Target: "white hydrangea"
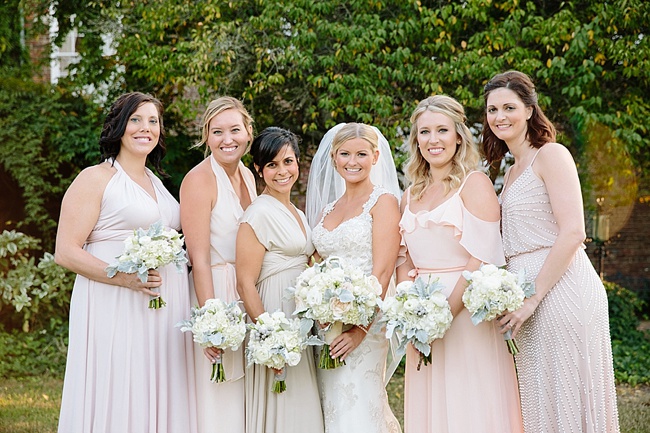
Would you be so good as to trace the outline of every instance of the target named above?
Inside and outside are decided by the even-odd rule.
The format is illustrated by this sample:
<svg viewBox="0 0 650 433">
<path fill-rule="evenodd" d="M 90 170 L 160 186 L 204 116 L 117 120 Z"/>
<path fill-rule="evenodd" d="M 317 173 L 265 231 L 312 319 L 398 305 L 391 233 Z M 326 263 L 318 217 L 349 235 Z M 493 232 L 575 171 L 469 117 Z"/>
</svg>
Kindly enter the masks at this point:
<svg viewBox="0 0 650 433">
<path fill-rule="evenodd" d="M 468 281 L 469 285 L 462 296 L 462 300 L 465 306 L 471 314 L 472 321 L 475 325 L 484 321 L 490 321 L 503 314 L 507 311 L 512 312 L 520 308 L 523 304 L 524 298 L 534 295 L 534 285 L 526 282 L 523 270 L 517 275 L 491 264 L 484 264 L 477 270 L 472 272 L 464 271 L 462 275 Z"/>
<path fill-rule="evenodd" d="M 219 299 L 208 299 L 202 308 L 193 308 L 190 319 L 179 323 L 180 330 L 184 332 L 188 331 L 192 332 L 194 342 L 198 343 L 202 348 L 211 347 L 226 349 L 237 350 L 244 340 L 246 333 L 246 325 L 243 313 L 238 305 L 238 301 L 227 303 Z"/>
<path fill-rule="evenodd" d="M 429 357 L 431 349 L 431 344 L 435 339 L 442 338 L 451 325 L 453 318 L 450 307 L 446 298 L 442 291 L 443 286 L 439 282 L 437 278 L 432 281 L 426 282 L 420 277 L 413 281 L 404 281 L 397 285 L 395 296 L 389 297 L 379 303 L 382 313 L 381 323 L 386 323 L 386 338 L 391 339 L 394 333 L 398 336 L 400 343 L 396 353 L 401 356 L 405 353 L 407 344 L 411 343 L 423 356 Z"/>
<path fill-rule="evenodd" d="M 109 277 L 113 277 L 118 272 L 137 273 L 142 282 L 147 282 L 148 269 L 155 269 L 174 262 L 179 272 L 183 270 L 182 265 L 188 261 L 183 247 L 184 243 L 183 236 L 171 228 L 165 229 L 161 221 L 157 221 L 146 230 L 139 228 L 124 241 L 125 248 L 123 253 L 117 257 L 117 263 L 111 264 L 105 269 Z"/>
<path fill-rule="evenodd" d="M 256 323 L 248 325 L 250 332 L 248 344 L 246 348 L 246 357 L 249 366 L 253 364 L 263 365 L 271 368 L 282 369 L 285 365 L 294 366 L 298 364 L 301 358 L 301 353 L 308 345 L 318 345 L 323 343 L 317 337 L 308 335 L 314 323 L 310 320 L 288 319 L 281 310 L 270 314 L 266 311 L 258 317 Z"/>
<path fill-rule="evenodd" d="M 287 292 L 288 296 L 295 298 L 296 308 L 294 314 L 300 317 L 316 320 L 322 323 L 342 322 L 348 324 L 366 326 L 372 322 L 383 289 L 375 276 L 366 276 L 362 269 L 349 266 L 339 257 L 331 256 L 329 258 L 308 268 L 300 274 L 296 281 L 295 287 L 288 287 Z"/>
</svg>

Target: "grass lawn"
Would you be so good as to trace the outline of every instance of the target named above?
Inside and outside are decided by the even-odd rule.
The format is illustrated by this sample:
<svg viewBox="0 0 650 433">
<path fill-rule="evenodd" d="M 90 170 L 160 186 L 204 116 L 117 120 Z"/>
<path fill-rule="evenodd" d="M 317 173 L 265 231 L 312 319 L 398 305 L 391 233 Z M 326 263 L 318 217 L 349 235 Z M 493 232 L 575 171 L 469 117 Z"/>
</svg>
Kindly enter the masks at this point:
<svg viewBox="0 0 650 433">
<path fill-rule="evenodd" d="M 61 394 L 62 380 L 49 378 L 4 379 L 0 377 L 0 433 L 55 433 L 57 424 Z M 621 429 L 621 433 L 650 433 L 650 386 L 639 386 L 634 388 L 621 384 L 618 388 L 618 401 Z M 389 384 L 388 389 L 390 402 L 396 416 L 401 421 L 403 417 L 403 376 L 398 371 Z"/>
</svg>

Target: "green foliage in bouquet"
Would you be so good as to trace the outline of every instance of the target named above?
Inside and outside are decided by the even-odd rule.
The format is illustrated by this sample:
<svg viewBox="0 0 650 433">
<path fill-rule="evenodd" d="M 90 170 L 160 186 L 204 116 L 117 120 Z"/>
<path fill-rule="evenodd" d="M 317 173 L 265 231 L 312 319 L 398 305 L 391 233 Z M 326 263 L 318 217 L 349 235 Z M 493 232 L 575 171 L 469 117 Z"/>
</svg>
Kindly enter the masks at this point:
<svg viewBox="0 0 650 433">
<path fill-rule="evenodd" d="M 45 329 L 53 320 L 61 322 L 67 321 L 71 290 L 74 279 L 74 275 L 54 262 L 54 256 L 47 252 L 37 261 L 33 254 L 38 248 L 41 241 L 19 232 L 5 230 L 0 235 L 0 311 L 3 325 L 10 329 L 21 329 L 25 332 L 35 329 Z"/>
<path fill-rule="evenodd" d="M 635 293 L 614 283 L 605 282 L 609 305 L 609 317 L 615 375 L 617 382 L 627 383 L 633 386 L 644 383 L 650 383 L 650 336 L 647 331 L 638 330 L 639 322 L 639 313 L 642 309 L 644 304 Z"/>
</svg>

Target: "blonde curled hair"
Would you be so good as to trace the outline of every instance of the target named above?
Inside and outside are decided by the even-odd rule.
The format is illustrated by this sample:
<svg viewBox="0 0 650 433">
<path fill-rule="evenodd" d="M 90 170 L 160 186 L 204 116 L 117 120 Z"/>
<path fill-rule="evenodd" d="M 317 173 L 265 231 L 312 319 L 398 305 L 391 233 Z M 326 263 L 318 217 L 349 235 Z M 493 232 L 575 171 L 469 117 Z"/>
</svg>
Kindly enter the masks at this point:
<svg viewBox="0 0 650 433">
<path fill-rule="evenodd" d="M 467 119 L 462 105 L 453 98 L 445 95 L 435 95 L 422 100 L 415 109 L 410 119 L 411 125 L 409 140 L 409 151 L 410 155 L 405 167 L 405 174 L 411 185 L 411 195 L 419 200 L 431 183 L 431 178 L 428 163 L 421 153 L 418 144 L 418 128 L 417 123 L 420 116 L 426 111 L 443 114 L 453 120 L 457 136 L 460 140 L 452 161 L 452 167 L 449 173 L 443 180 L 446 195 L 450 190 L 460 187 L 467 174 L 477 168 L 480 160 L 479 152 L 469 129 L 465 123 Z"/>
</svg>

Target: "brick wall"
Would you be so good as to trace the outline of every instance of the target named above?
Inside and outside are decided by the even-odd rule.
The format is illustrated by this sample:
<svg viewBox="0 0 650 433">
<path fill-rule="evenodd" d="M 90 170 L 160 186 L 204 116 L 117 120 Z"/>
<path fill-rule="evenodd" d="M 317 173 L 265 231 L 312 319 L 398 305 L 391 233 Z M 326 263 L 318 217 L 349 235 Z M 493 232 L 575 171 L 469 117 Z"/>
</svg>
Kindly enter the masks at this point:
<svg viewBox="0 0 650 433">
<path fill-rule="evenodd" d="M 612 238 L 605 248 L 606 253 L 603 264 L 603 272 L 605 280 L 617 283 L 638 293 L 646 302 L 650 302 L 650 196 L 638 198 L 626 222 L 617 234 L 612 234 Z M 594 244 L 590 242 L 587 246 L 587 252 L 597 270 L 599 265 L 598 250 Z"/>
</svg>

